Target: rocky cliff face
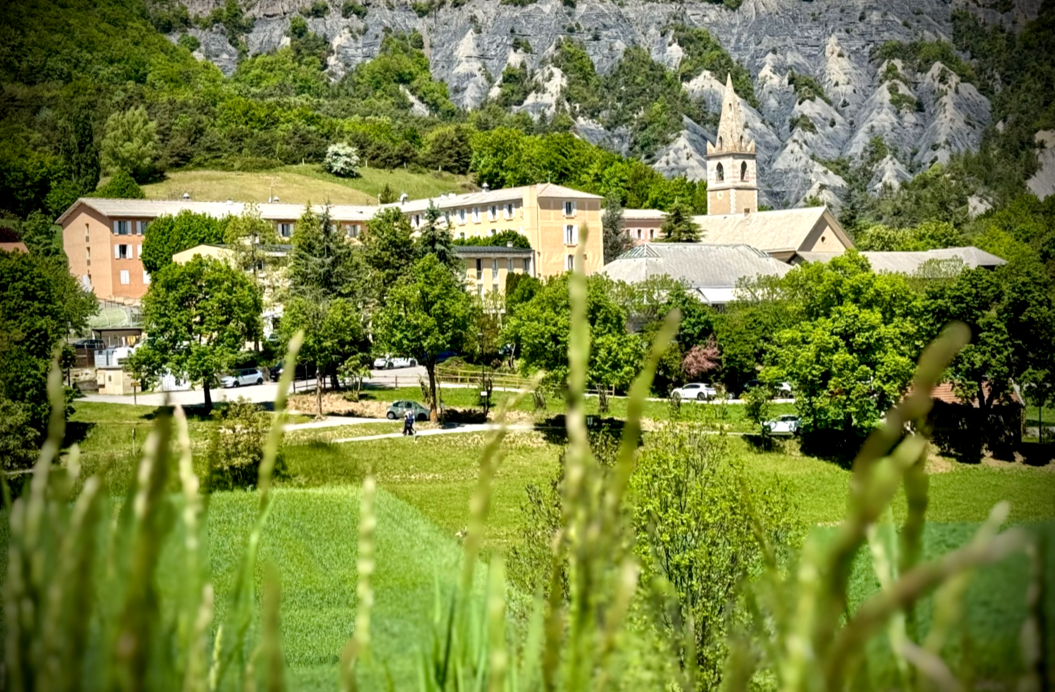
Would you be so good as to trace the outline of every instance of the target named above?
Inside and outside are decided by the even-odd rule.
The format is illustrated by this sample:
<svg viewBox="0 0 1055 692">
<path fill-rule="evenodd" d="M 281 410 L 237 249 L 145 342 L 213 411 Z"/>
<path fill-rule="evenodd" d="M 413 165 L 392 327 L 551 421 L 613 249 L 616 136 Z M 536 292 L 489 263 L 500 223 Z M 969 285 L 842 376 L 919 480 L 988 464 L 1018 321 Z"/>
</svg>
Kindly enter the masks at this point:
<svg viewBox="0 0 1055 692">
<path fill-rule="evenodd" d="M 846 184 L 830 163 L 835 159 L 860 157 L 873 137 L 883 137 L 891 153 L 876 168 L 871 187 L 898 183 L 934 161 L 946 161 L 952 153 L 976 147 L 990 116 L 990 103 L 975 84 L 967 83 L 939 61 L 914 72 L 896 59 L 880 63 L 872 59 L 873 50 L 887 41 L 951 40 L 950 14 L 957 7 L 966 7 L 988 21 L 1015 27 L 1035 16 L 1040 0 L 1019 0 L 1009 12 L 997 11 L 989 0 L 746 0 L 735 12 L 709 3 L 675 4 L 636 1 L 578 0 L 572 8 L 557 0 L 544 0 L 518 8 L 493 0 L 472 0 L 458 7 L 448 5 L 421 17 L 403 0 L 371 0 L 365 18 L 341 18 L 341 0 L 333 0 L 327 17 L 307 20 L 311 31 L 326 37 L 334 48 L 327 71 L 335 78 L 377 54 L 385 29 L 421 32 L 434 76 L 447 83 L 453 102 L 466 109 L 479 105 L 496 87 L 495 81 L 506 66 L 525 64 L 535 73 L 534 91 L 520 108 L 535 116 L 552 113 L 562 97 L 563 75 L 545 61 L 558 39 L 569 35 L 581 41 L 601 74 L 611 69 L 628 46 L 644 46 L 656 61 L 674 69 L 684 53 L 667 29 L 674 22 L 707 29 L 752 75 L 759 108 L 742 104 L 748 127 L 757 144 L 763 203 L 790 207 L 813 195 L 837 206 Z M 290 19 L 310 0 L 258 0 L 245 8 L 256 21 L 246 41 L 251 54 L 274 50 L 285 44 Z M 705 143 L 714 133 L 686 118 L 683 131 L 654 157 L 654 166 L 666 174 L 703 178 Z M 229 73 L 236 67 L 237 52 L 219 30 L 192 32 L 201 42 L 200 55 Z M 705 72 L 683 87 L 718 110 L 725 76 Z M 586 120 L 578 122 L 579 135 L 619 151 L 626 146 L 626 134 Z M 809 76 L 822 86 L 825 96 L 802 100 L 790 80 L 792 73 Z M 185 0 L 192 15 L 207 14 L 224 0 Z M 529 42 L 532 52 L 513 49 L 516 38 Z"/>
</svg>

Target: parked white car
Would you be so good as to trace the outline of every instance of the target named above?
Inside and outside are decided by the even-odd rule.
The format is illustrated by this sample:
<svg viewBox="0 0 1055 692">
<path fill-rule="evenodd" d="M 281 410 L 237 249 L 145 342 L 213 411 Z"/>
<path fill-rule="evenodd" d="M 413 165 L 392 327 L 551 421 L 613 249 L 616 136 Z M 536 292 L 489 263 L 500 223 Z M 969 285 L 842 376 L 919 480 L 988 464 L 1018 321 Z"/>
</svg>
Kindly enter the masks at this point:
<svg viewBox="0 0 1055 692">
<path fill-rule="evenodd" d="M 789 415 L 783 415 L 774 420 L 764 422 L 763 426 L 771 436 L 793 436 L 798 434 L 800 429 L 800 418 L 796 415 L 787 414 Z"/>
<path fill-rule="evenodd" d="M 702 401 L 714 399 L 717 395 L 717 391 L 713 386 L 702 383 L 691 383 L 675 389 L 671 393 L 671 397 L 677 396 L 684 400 L 695 400 Z"/>
<path fill-rule="evenodd" d="M 373 365 L 373 369 L 390 369 L 399 368 L 416 367 L 419 363 L 413 358 L 404 358 L 398 357 L 385 356 L 375 359 Z"/>
<path fill-rule="evenodd" d="M 265 378 L 262 371 L 256 368 L 249 368 L 245 369 L 240 369 L 221 377 L 221 383 L 224 388 L 238 387 L 245 385 L 258 385 L 263 384 Z"/>
</svg>

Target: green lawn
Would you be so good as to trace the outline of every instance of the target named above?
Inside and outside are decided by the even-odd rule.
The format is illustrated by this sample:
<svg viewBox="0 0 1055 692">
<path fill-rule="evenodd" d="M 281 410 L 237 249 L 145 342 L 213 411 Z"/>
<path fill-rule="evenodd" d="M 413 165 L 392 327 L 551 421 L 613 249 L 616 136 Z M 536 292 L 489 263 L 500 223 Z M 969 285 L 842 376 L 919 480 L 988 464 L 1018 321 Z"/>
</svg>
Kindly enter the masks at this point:
<svg viewBox="0 0 1055 692">
<path fill-rule="evenodd" d="M 223 201 L 230 199 L 241 202 L 265 202 L 274 194 L 284 203 L 295 203 L 373 205 L 378 203 L 377 197 L 386 184 L 397 196 L 405 192 L 412 199 L 429 197 L 450 192 L 468 191 L 466 177 L 440 173 L 415 173 L 402 169 L 395 170 L 363 168 L 359 177 L 350 179 L 340 178 L 324 172 L 317 165 L 301 164 L 257 172 L 198 170 L 171 171 L 162 182 L 142 186 L 148 199 L 178 199 L 188 192 L 192 199 L 200 201 Z"/>
</svg>

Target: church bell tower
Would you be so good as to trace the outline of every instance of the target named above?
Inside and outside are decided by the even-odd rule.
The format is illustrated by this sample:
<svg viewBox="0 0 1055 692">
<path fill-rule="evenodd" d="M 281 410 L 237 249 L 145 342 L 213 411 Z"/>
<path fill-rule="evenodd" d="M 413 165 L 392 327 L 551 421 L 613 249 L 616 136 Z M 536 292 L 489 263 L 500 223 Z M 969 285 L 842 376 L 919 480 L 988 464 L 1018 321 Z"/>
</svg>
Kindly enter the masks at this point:
<svg viewBox="0 0 1055 692">
<path fill-rule="evenodd" d="M 708 215 L 744 214 L 757 212 L 758 204 L 755 143 L 745 137 L 739 97 L 735 93 L 729 74 L 724 93 L 716 144 L 707 143 L 708 201 Z"/>
</svg>

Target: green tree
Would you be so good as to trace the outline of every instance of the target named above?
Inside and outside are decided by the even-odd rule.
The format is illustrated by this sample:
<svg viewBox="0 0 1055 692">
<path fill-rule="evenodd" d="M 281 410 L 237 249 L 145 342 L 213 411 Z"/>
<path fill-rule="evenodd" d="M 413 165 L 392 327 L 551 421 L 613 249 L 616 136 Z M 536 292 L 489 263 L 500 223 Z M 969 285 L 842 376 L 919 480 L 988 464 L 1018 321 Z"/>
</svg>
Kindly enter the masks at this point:
<svg viewBox="0 0 1055 692">
<path fill-rule="evenodd" d="M 430 200 L 424 215 L 424 223 L 415 242 L 416 256 L 419 259 L 429 254 L 435 255 L 442 265 L 450 267 L 452 271 L 459 275 L 464 273 L 464 263 L 455 254 L 450 221 L 445 217 L 443 212 Z"/>
<path fill-rule="evenodd" d="M 288 275 L 291 293 L 303 295 L 316 294 L 326 297 L 349 297 L 358 295 L 362 278 L 356 249 L 349 243 L 331 218 L 328 206 L 318 213 L 307 207 L 297 223 L 292 240 L 293 246 L 289 262 Z"/>
<path fill-rule="evenodd" d="M 417 261 L 392 287 L 386 300 L 382 302 L 375 316 L 375 331 L 378 342 L 389 351 L 413 357 L 426 367 L 429 379 L 431 419 L 437 421 L 436 372 L 437 357 L 444 351 L 464 349 L 471 338 L 470 332 L 475 323 L 473 302 L 453 273 L 434 256 L 430 254 Z"/>
<path fill-rule="evenodd" d="M 43 256 L 65 256 L 62 249 L 61 230 L 49 217 L 40 212 L 33 212 L 23 221 L 18 224 L 17 232 L 20 239 L 31 253 Z"/>
<path fill-rule="evenodd" d="M 357 149 L 353 146 L 345 142 L 333 144 L 328 148 L 323 163 L 324 170 L 339 177 L 350 178 L 357 177 L 360 161 Z"/>
<path fill-rule="evenodd" d="M 472 128 L 465 125 L 458 124 L 435 128 L 426 135 L 424 152 L 422 156 L 423 164 L 432 169 L 463 175 L 469 171 L 472 156 L 471 139 L 473 132 Z"/>
<path fill-rule="evenodd" d="M 699 242 L 702 235 L 700 228 L 693 220 L 691 210 L 685 203 L 675 202 L 663 223 L 661 227 L 661 233 L 663 241 L 676 243 Z"/>
<path fill-rule="evenodd" d="M 619 194 L 610 191 L 605 197 L 602 221 L 604 264 L 611 262 L 633 246 L 633 242 L 624 230 L 623 209 Z"/>
<path fill-rule="evenodd" d="M 568 368 L 566 357 L 570 319 L 570 307 L 568 289 L 568 274 L 548 280 L 528 302 L 517 305 L 507 321 L 505 341 L 520 344 L 520 366 L 526 373 L 544 369 L 548 381 L 555 386 L 562 386 L 567 382 Z M 588 317 L 591 329 L 591 340 L 597 346 L 591 349 L 588 376 L 589 382 L 609 384 L 621 389 L 627 384 L 625 374 L 640 366 L 642 352 L 638 338 L 626 332 L 627 312 L 613 297 L 612 281 L 597 275 L 588 279 Z"/>
<path fill-rule="evenodd" d="M 128 173 L 139 183 L 149 180 L 160 171 L 158 167 L 160 151 L 156 125 L 148 116 L 146 110 L 142 105 L 130 110 L 112 114 L 107 120 L 105 133 L 101 149 L 101 159 L 104 167 L 112 173 L 123 171 Z"/>
<path fill-rule="evenodd" d="M 267 290 L 283 265 L 285 259 L 276 250 L 275 246 L 280 245 L 280 239 L 274 224 L 261 218 L 259 208 L 254 205 L 248 205 L 239 216 L 232 217 L 226 221 L 224 232 L 224 244 L 235 253 L 236 265 L 251 276 L 267 302 L 274 299 L 275 295 L 269 295 Z"/>
<path fill-rule="evenodd" d="M 927 290 L 930 333 L 953 320 L 963 321 L 972 329 L 972 342 L 962 349 L 946 372 L 958 394 L 968 401 L 977 401 L 980 408 L 987 412 L 1012 394 L 1015 383 L 1023 384 L 1030 382 L 1042 389 L 1049 380 L 1055 361 L 1055 292 L 1040 263 L 1034 259 L 1017 259 L 993 271 L 981 268 L 963 272 L 952 282 L 933 283 Z"/>
<path fill-rule="evenodd" d="M 88 196 L 102 198 L 127 199 L 145 199 L 146 195 L 133 178 L 126 172 L 122 170 L 115 173 L 107 183 L 97 189 Z"/>
<path fill-rule="evenodd" d="M 178 377 L 203 385 L 205 408 L 211 411 L 212 403 L 210 389 L 217 374 L 229 368 L 246 345 L 260 338 L 262 302 L 259 290 L 244 272 L 221 261 L 209 258 L 196 257 L 186 264 L 170 264 L 154 274 L 142 307 L 144 331 L 150 336 L 138 350 L 146 352 L 141 356 L 149 365 L 152 376 L 156 377 L 166 370 Z"/>
<path fill-rule="evenodd" d="M 338 369 L 342 364 L 366 350 L 365 330 L 362 317 L 353 302 L 346 298 L 330 298 L 320 294 L 295 295 L 286 303 L 280 323 L 280 334 L 285 344 L 299 331 L 304 330 L 304 340 L 299 355 L 301 361 L 315 365 L 317 414 L 320 418 L 324 415 L 322 401 L 322 380 L 328 375 L 335 381 Z"/>
<path fill-rule="evenodd" d="M 370 271 L 372 285 L 377 298 L 383 303 L 388 292 L 414 262 L 415 248 L 409 222 L 397 208 L 387 208 L 380 211 L 370 222 L 361 237 L 365 261 Z"/>
<path fill-rule="evenodd" d="M 873 273 L 866 259 L 852 251 L 829 262 L 801 264 L 786 275 L 781 286 L 787 296 L 792 325 L 779 332 L 769 350 L 770 369 L 765 373 L 765 380 L 787 380 L 795 386 L 797 410 L 802 419 L 803 434 L 813 441 L 844 452 L 857 449 L 857 442 L 875 426 L 887 410 L 902 398 L 912 376 L 915 359 L 922 350 L 923 338 L 920 328 L 923 303 L 901 275 Z"/>
<path fill-rule="evenodd" d="M 0 446 L 24 452 L 3 459 L 4 467 L 31 462 L 47 425 L 50 409 L 47 393 L 47 376 L 56 350 L 68 333 L 69 318 L 65 313 L 52 262 L 46 258 L 18 252 L 0 252 L 0 404 L 13 421 L 21 421 L 25 428 L 10 422 L 0 430 Z M 75 283 L 67 271 L 68 282 Z"/>
<path fill-rule="evenodd" d="M 396 194 L 391 188 L 388 183 L 385 183 L 381 191 L 378 196 L 378 204 L 389 204 L 394 203 L 398 199 Z"/>
<path fill-rule="evenodd" d="M 950 223 L 941 221 L 925 221 L 914 227 L 894 228 L 880 224 L 867 227 L 857 233 L 855 239 L 858 249 L 864 251 L 921 251 L 952 247 L 961 247 L 968 244 L 963 234 Z"/>
<path fill-rule="evenodd" d="M 147 226 L 143 242 L 142 262 L 145 270 L 152 276 L 171 264 L 173 255 L 184 250 L 203 244 L 224 244 L 226 219 L 222 221 L 210 216 L 184 210 L 173 216 L 168 215 L 159 217 Z"/>
</svg>

